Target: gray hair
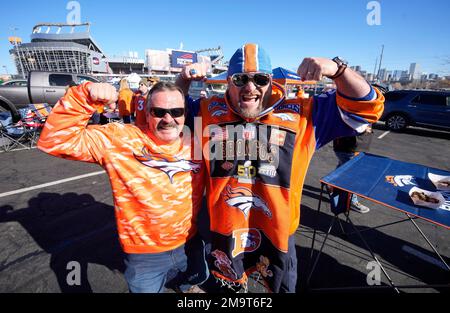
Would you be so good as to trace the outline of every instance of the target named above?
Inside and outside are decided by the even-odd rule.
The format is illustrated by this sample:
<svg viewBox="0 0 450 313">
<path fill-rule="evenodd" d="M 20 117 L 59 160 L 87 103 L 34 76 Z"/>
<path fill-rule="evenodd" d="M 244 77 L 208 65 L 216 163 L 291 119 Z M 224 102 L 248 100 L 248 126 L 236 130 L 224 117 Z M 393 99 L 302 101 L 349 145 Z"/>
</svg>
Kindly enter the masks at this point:
<svg viewBox="0 0 450 313">
<path fill-rule="evenodd" d="M 147 112 L 150 112 L 151 104 L 151 99 L 153 94 L 158 92 L 167 91 L 178 91 L 182 96 L 185 108 L 186 110 L 186 102 L 184 93 L 182 89 L 175 84 L 171 82 L 158 82 L 151 88 L 147 96 L 146 109 Z"/>
</svg>

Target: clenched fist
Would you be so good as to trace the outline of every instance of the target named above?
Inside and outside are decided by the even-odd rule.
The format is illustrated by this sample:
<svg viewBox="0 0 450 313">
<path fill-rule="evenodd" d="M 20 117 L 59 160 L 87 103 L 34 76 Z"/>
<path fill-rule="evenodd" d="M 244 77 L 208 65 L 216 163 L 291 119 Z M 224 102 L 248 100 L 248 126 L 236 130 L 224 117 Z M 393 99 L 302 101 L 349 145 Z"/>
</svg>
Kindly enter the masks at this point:
<svg viewBox="0 0 450 313">
<path fill-rule="evenodd" d="M 304 59 L 299 67 L 297 72 L 300 77 L 304 80 L 311 80 L 318 81 L 322 79 L 322 76 L 330 77 L 335 75 L 338 69 L 337 63 L 332 60 L 324 58 L 313 57 L 309 57 Z"/>
<path fill-rule="evenodd" d="M 116 90 L 112 85 L 105 83 L 92 83 L 94 84 L 89 84 L 87 87 L 91 100 L 95 102 L 100 102 L 105 104 L 106 105 L 110 105 L 116 103 L 118 99 L 118 94 Z"/>
<path fill-rule="evenodd" d="M 192 63 L 194 64 L 187 65 L 183 68 L 181 74 L 181 78 L 185 80 L 191 80 L 200 81 L 206 79 L 207 72 L 208 68 L 208 65 L 204 63 Z"/>
</svg>

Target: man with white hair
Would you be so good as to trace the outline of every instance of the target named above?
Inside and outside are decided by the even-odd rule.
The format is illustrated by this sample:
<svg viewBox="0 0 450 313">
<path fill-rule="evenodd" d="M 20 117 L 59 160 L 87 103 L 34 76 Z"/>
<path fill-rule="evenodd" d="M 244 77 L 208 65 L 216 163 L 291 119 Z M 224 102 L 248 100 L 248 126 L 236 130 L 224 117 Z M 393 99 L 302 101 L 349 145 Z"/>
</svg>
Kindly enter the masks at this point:
<svg viewBox="0 0 450 313">
<path fill-rule="evenodd" d="M 149 92 L 145 104 L 146 124 L 138 127 L 128 124 L 112 123 L 101 126 L 97 125 L 87 126 L 88 120 L 97 107 L 114 104 L 117 99 L 117 93 L 114 87 L 108 84 L 85 83 L 79 86 L 70 88 L 66 94 L 55 106 L 47 120 L 38 143 L 38 148 L 46 153 L 62 158 L 100 164 L 107 172 L 112 187 L 119 240 L 126 256 L 125 260 L 126 268 L 125 277 L 131 292 L 162 292 L 166 283 L 178 291 L 200 291 L 196 285 L 206 280 L 208 276 L 203 243 L 197 235 L 196 218 L 201 207 L 204 190 L 203 168 L 202 162 L 193 158 L 192 139 L 184 128 L 186 107 L 184 95 L 181 89 L 171 83 L 159 82 Z"/>
</svg>

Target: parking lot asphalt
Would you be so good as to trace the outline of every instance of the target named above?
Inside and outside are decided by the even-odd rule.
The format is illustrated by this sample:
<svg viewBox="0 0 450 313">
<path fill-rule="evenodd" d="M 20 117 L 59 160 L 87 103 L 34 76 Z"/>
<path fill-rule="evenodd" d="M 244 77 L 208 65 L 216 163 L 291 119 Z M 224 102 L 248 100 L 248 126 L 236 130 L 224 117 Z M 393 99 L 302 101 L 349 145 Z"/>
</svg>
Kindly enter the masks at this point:
<svg viewBox="0 0 450 313">
<path fill-rule="evenodd" d="M 0 153 L 0 292 L 44 292 L 48 293 L 71 292 L 101 292 L 124 293 L 128 290 L 123 274 L 124 270 L 123 257 L 116 234 L 112 195 L 108 178 L 98 165 L 64 160 L 49 156 L 35 149 Z M 336 226 L 327 241 L 309 285 L 307 279 L 310 267 L 312 229 L 318 230 L 317 241 L 314 250 L 316 254 L 333 217 L 325 206 L 320 213 L 316 211 L 320 194 L 320 178 L 336 168 L 337 160 L 329 143 L 315 154 L 308 172 L 303 193 L 301 211 L 301 224 L 296 233 L 299 277 L 297 287 L 297 292 L 329 292 L 354 290 L 353 287 L 368 287 L 367 279 L 370 272 L 371 255 L 357 235 L 351 233 L 344 235 Z M 439 261 L 428 245 L 409 221 L 370 230 L 366 228 L 392 223 L 405 218 L 405 214 L 362 200 L 372 210 L 366 214 L 351 212 L 350 217 L 358 229 L 363 230 L 364 238 L 386 269 L 395 284 L 403 286 L 401 292 L 449 292 L 450 274 Z M 411 128 L 401 133 L 387 132 L 382 123 L 374 126 L 375 134 L 372 143 L 370 153 L 450 171 L 450 132 Z M 425 221 L 417 220 L 418 224 L 446 261 L 450 263 L 450 243 L 448 230 Z M 71 286 L 69 273 L 74 269 L 72 261 L 79 262 L 81 273 L 81 285 Z M 363 290 L 367 292 L 394 292 L 388 287 L 386 278 L 381 274 L 381 286 Z M 262 291 L 259 281 L 251 280 L 249 287 L 250 292 Z M 352 227 L 343 218 L 342 223 L 346 230 Z M 424 285 L 420 288 L 410 288 L 411 285 Z M 18 192 L 8 195 L 4 193 L 12 191 Z"/>
</svg>

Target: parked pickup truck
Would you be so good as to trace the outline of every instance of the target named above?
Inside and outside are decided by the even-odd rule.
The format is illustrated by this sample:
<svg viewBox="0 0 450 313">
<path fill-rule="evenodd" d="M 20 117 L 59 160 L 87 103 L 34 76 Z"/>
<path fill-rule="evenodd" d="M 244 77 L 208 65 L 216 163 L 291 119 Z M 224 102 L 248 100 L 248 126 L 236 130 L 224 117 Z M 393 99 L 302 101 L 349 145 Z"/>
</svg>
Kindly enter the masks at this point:
<svg viewBox="0 0 450 313">
<path fill-rule="evenodd" d="M 32 103 L 47 103 L 53 106 L 64 94 L 67 86 L 74 82 L 77 84 L 83 83 L 85 81 L 100 82 L 96 79 L 87 75 L 70 73 L 43 72 L 39 71 L 30 71 L 28 77 L 27 84 L 24 86 L 17 85 L 7 86 L 9 85 L 0 86 L 0 111 L 10 111 L 13 116 L 18 116 L 17 109 L 23 108 Z"/>
</svg>

